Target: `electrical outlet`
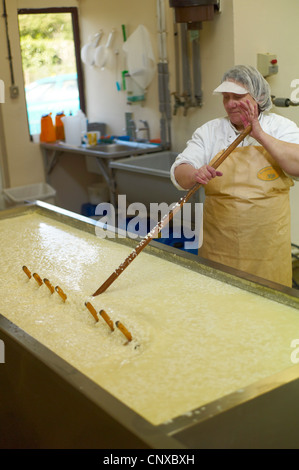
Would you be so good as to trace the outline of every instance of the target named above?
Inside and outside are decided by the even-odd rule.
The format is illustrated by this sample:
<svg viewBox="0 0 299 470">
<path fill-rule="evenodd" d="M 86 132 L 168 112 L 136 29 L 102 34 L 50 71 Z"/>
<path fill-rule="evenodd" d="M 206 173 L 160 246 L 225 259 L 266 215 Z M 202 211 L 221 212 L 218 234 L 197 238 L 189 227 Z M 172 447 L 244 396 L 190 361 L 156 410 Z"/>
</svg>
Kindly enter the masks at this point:
<svg viewBox="0 0 299 470">
<path fill-rule="evenodd" d="M 13 85 L 11 86 L 10 87 L 10 97 L 13 98 L 13 99 L 18 97 L 19 95 L 19 90 L 18 86 Z"/>
</svg>

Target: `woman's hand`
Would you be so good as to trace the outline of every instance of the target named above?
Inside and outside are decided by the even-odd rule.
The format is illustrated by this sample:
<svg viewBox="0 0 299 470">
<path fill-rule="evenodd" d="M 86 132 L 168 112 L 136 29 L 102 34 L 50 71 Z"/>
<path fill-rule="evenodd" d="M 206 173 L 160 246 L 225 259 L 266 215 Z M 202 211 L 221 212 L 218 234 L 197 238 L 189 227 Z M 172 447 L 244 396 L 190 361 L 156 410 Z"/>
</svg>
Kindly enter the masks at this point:
<svg viewBox="0 0 299 470">
<path fill-rule="evenodd" d="M 261 137 L 263 133 L 260 123 L 258 118 L 259 116 L 258 104 L 249 100 L 245 100 L 237 102 L 241 113 L 241 119 L 245 129 L 251 123 L 252 129 L 250 135 L 258 141 Z"/>
<path fill-rule="evenodd" d="M 249 134 L 260 143 L 271 155 L 277 162 L 284 171 L 284 172 L 297 178 L 299 175 L 299 145 L 297 144 L 285 142 L 277 139 L 268 134 L 262 130 L 258 117 L 258 107 L 256 103 L 252 103 L 248 100 L 240 101 L 238 105 L 241 113 L 241 117 L 244 127 L 251 123 L 253 131 Z"/>
<path fill-rule="evenodd" d="M 176 180 L 182 188 L 187 190 L 193 187 L 197 183 L 203 184 L 207 184 L 211 179 L 217 176 L 222 176 L 222 172 L 218 171 L 211 166 L 205 165 L 198 169 L 196 169 L 190 164 L 183 163 L 176 167 L 174 173 Z"/>
<path fill-rule="evenodd" d="M 203 166 L 197 170 L 195 170 L 194 175 L 195 181 L 196 183 L 207 184 L 211 179 L 216 177 L 217 176 L 221 176 L 224 174 L 221 172 L 216 170 L 216 169 L 209 165 L 205 165 Z"/>
</svg>

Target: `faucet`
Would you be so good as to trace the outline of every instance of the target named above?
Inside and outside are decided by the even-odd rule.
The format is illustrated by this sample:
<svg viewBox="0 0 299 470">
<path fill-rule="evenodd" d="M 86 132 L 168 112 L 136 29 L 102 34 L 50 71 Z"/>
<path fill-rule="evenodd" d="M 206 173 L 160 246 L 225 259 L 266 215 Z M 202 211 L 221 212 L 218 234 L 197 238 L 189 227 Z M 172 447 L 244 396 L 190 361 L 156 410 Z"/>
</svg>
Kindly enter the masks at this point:
<svg viewBox="0 0 299 470">
<path fill-rule="evenodd" d="M 190 95 L 185 92 L 182 95 L 184 99 L 184 111 L 183 115 L 186 116 L 188 112 L 188 109 L 193 106 L 192 100 Z"/>
<path fill-rule="evenodd" d="M 181 100 L 181 98 L 178 92 L 173 92 L 172 95 L 174 95 L 175 102 L 174 106 L 173 115 L 176 115 L 177 113 L 177 109 L 181 106 L 185 106 L 185 102 Z"/>
<path fill-rule="evenodd" d="M 131 119 L 128 124 L 127 129 L 127 133 L 130 137 L 131 138 L 135 141 L 136 139 L 136 134 L 137 130 L 135 122 Z"/>
<path fill-rule="evenodd" d="M 140 120 L 141 123 L 143 123 L 143 127 L 139 128 L 138 131 L 146 131 L 146 137 L 147 135 L 146 141 L 150 142 L 150 130 L 148 122 L 144 120 Z"/>
</svg>

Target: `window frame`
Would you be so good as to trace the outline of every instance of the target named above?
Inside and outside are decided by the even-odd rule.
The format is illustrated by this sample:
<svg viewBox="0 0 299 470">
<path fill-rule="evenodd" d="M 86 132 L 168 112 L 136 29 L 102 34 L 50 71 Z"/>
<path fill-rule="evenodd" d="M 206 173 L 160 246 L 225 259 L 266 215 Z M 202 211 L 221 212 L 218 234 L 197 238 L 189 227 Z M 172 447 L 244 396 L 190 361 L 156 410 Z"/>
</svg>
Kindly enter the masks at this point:
<svg viewBox="0 0 299 470">
<path fill-rule="evenodd" d="M 27 14 L 66 13 L 71 13 L 73 32 L 74 42 L 75 56 L 77 72 L 78 89 L 79 95 L 80 104 L 80 108 L 86 115 L 86 105 L 84 89 L 84 79 L 80 53 L 81 48 L 80 35 L 79 24 L 78 7 L 48 7 L 46 8 L 21 8 L 17 10 L 18 16 L 22 14 Z"/>
</svg>

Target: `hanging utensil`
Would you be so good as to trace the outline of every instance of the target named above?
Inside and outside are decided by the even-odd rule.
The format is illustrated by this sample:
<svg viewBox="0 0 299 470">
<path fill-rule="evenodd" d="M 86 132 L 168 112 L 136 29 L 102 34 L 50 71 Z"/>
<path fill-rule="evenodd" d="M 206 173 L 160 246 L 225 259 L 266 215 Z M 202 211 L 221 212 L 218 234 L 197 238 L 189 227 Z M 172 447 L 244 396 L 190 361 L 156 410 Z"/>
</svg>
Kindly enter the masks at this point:
<svg viewBox="0 0 299 470">
<path fill-rule="evenodd" d="M 109 57 L 109 48 L 110 48 L 114 33 L 114 30 L 112 30 L 109 35 L 108 38 L 106 45 L 104 47 L 103 45 L 96 47 L 94 54 L 94 65 L 100 68 L 104 68 L 106 64 Z"/>
<path fill-rule="evenodd" d="M 84 64 L 92 66 L 94 65 L 95 61 L 94 57 L 96 48 L 98 46 L 103 33 L 102 29 L 96 35 L 95 33 L 94 39 L 90 42 L 84 45 L 81 50 L 81 60 L 82 60 Z"/>
<path fill-rule="evenodd" d="M 157 224 L 137 246 L 125 260 L 99 288 L 92 296 L 96 296 L 106 291 L 106 290 L 119 276 L 125 269 L 137 256 L 150 242 L 154 238 L 156 238 L 159 232 L 171 221 L 174 216 L 181 208 L 193 195 L 201 186 L 201 184 L 197 183 L 189 190 L 187 194 L 180 199 L 169 213 L 165 215 L 163 219 Z M 252 127 L 248 125 L 231 144 L 217 159 L 212 166 L 216 169 L 244 139 L 251 131 Z"/>
</svg>

